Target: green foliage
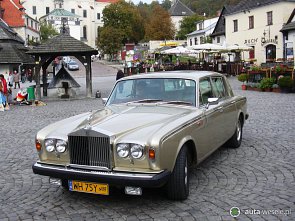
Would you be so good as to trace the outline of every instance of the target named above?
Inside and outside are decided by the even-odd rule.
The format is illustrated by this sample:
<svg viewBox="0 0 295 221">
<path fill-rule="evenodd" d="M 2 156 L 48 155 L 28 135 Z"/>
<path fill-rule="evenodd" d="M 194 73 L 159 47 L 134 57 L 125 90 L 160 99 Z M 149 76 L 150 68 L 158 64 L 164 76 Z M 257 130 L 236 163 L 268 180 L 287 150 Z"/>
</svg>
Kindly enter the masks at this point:
<svg viewBox="0 0 295 221">
<path fill-rule="evenodd" d="M 254 71 L 260 71 L 262 69 L 260 68 L 262 67 L 258 66 L 255 65 L 251 67 L 251 70 Z"/>
<path fill-rule="evenodd" d="M 103 11 L 103 15 L 104 26 L 98 29 L 98 36 L 96 42 L 97 46 L 106 54 L 113 54 L 118 52 L 126 42 L 134 42 L 136 43 L 141 40 L 144 36 L 144 29 L 143 20 L 139 12 L 138 8 L 131 3 L 128 3 L 123 1 L 119 1 L 106 7 Z"/>
<path fill-rule="evenodd" d="M 248 75 L 246 74 L 242 74 L 238 75 L 238 80 L 244 83 L 245 82 L 248 80 Z"/>
<path fill-rule="evenodd" d="M 169 0 L 163 0 L 161 5 L 164 9 L 168 11 L 171 7 L 171 1 Z"/>
<path fill-rule="evenodd" d="M 40 34 L 41 42 L 45 42 L 46 41 L 54 36 L 58 35 L 59 34 L 55 28 L 50 24 L 45 23 L 47 22 L 42 22 L 40 26 Z"/>
<path fill-rule="evenodd" d="M 195 15 L 185 17 L 180 23 L 180 29 L 177 34 L 176 38 L 183 40 L 187 38 L 186 35 L 196 30 L 196 25 L 195 23 L 204 19 L 204 17 L 196 14 L 193 14 Z"/>
<path fill-rule="evenodd" d="M 292 88 L 293 84 L 293 81 L 291 77 L 287 76 L 283 77 L 280 77 L 278 80 L 278 85 L 282 88 Z"/>
<path fill-rule="evenodd" d="M 275 83 L 275 79 L 273 78 L 263 78 L 260 82 L 260 87 L 261 89 L 265 89 L 272 88 L 273 84 Z"/>
</svg>

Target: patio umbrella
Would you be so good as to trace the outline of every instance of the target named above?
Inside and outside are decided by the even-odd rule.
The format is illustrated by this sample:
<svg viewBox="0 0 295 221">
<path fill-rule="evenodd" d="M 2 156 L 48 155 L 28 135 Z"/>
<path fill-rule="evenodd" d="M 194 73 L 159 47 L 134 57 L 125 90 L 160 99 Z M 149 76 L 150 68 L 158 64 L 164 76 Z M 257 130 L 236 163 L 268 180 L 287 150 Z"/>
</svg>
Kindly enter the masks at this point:
<svg viewBox="0 0 295 221">
<path fill-rule="evenodd" d="M 236 52 L 244 51 L 248 51 L 253 50 L 253 48 L 249 46 L 243 45 L 233 44 L 235 45 L 230 45 L 226 46 L 225 50 L 224 50 L 225 52 L 232 51 L 238 51 Z"/>
<path fill-rule="evenodd" d="M 165 54 L 193 54 L 198 52 L 195 50 L 191 50 L 181 46 L 178 46 L 178 47 L 165 50 L 160 53 Z"/>
</svg>

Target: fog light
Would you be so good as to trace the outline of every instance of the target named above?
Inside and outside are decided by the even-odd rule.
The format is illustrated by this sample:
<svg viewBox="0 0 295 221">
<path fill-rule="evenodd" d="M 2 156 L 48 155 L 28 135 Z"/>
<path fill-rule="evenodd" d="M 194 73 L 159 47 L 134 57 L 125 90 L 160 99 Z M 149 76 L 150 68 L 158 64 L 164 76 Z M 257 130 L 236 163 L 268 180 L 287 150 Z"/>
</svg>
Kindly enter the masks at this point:
<svg viewBox="0 0 295 221">
<path fill-rule="evenodd" d="M 130 187 L 126 186 L 125 189 L 125 194 L 132 195 L 142 195 L 142 188 L 140 187 Z"/>
<path fill-rule="evenodd" d="M 49 179 L 49 183 L 55 185 L 61 186 L 62 182 L 61 183 L 61 179 L 55 178 L 50 177 Z"/>
</svg>

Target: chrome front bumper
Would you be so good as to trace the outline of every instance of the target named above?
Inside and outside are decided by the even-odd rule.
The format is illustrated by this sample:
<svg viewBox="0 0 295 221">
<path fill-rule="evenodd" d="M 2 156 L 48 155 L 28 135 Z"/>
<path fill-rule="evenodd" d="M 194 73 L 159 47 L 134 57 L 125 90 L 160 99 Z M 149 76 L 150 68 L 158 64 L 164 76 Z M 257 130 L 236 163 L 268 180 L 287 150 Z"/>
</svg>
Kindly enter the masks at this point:
<svg viewBox="0 0 295 221">
<path fill-rule="evenodd" d="M 161 171 L 158 173 L 138 173 L 132 172 L 106 171 L 101 171 L 67 167 L 47 164 L 36 162 L 32 167 L 34 173 L 36 174 L 48 176 L 65 180 L 75 180 L 95 182 L 106 183 L 110 185 L 119 186 L 128 186 L 151 187 L 159 187 L 164 185 L 167 181 L 171 173 L 166 170 Z"/>
</svg>

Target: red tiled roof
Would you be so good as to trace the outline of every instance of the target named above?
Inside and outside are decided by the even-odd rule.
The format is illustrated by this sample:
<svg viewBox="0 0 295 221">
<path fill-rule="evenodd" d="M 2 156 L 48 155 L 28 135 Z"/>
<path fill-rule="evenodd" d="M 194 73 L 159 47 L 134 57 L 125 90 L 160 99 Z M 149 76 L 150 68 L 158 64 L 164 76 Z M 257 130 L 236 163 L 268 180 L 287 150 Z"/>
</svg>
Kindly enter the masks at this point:
<svg viewBox="0 0 295 221">
<path fill-rule="evenodd" d="M 116 3 L 120 1 L 118 0 L 94 0 L 97 2 L 111 3 Z"/>
<path fill-rule="evenodd" d="M 23 18 L 22 18 L 25 13 L 23 13 L 25 12 L 18 9 L 23 9 L 23 6 L 19 4 L 19 1 L 17 0 L 2 0 L 1 6 L 4 10 L 5 9 L 3 17 L 3 20 L 11 27 L 23 27 L 25 24 L 25 22 Z"/>
</svg>

